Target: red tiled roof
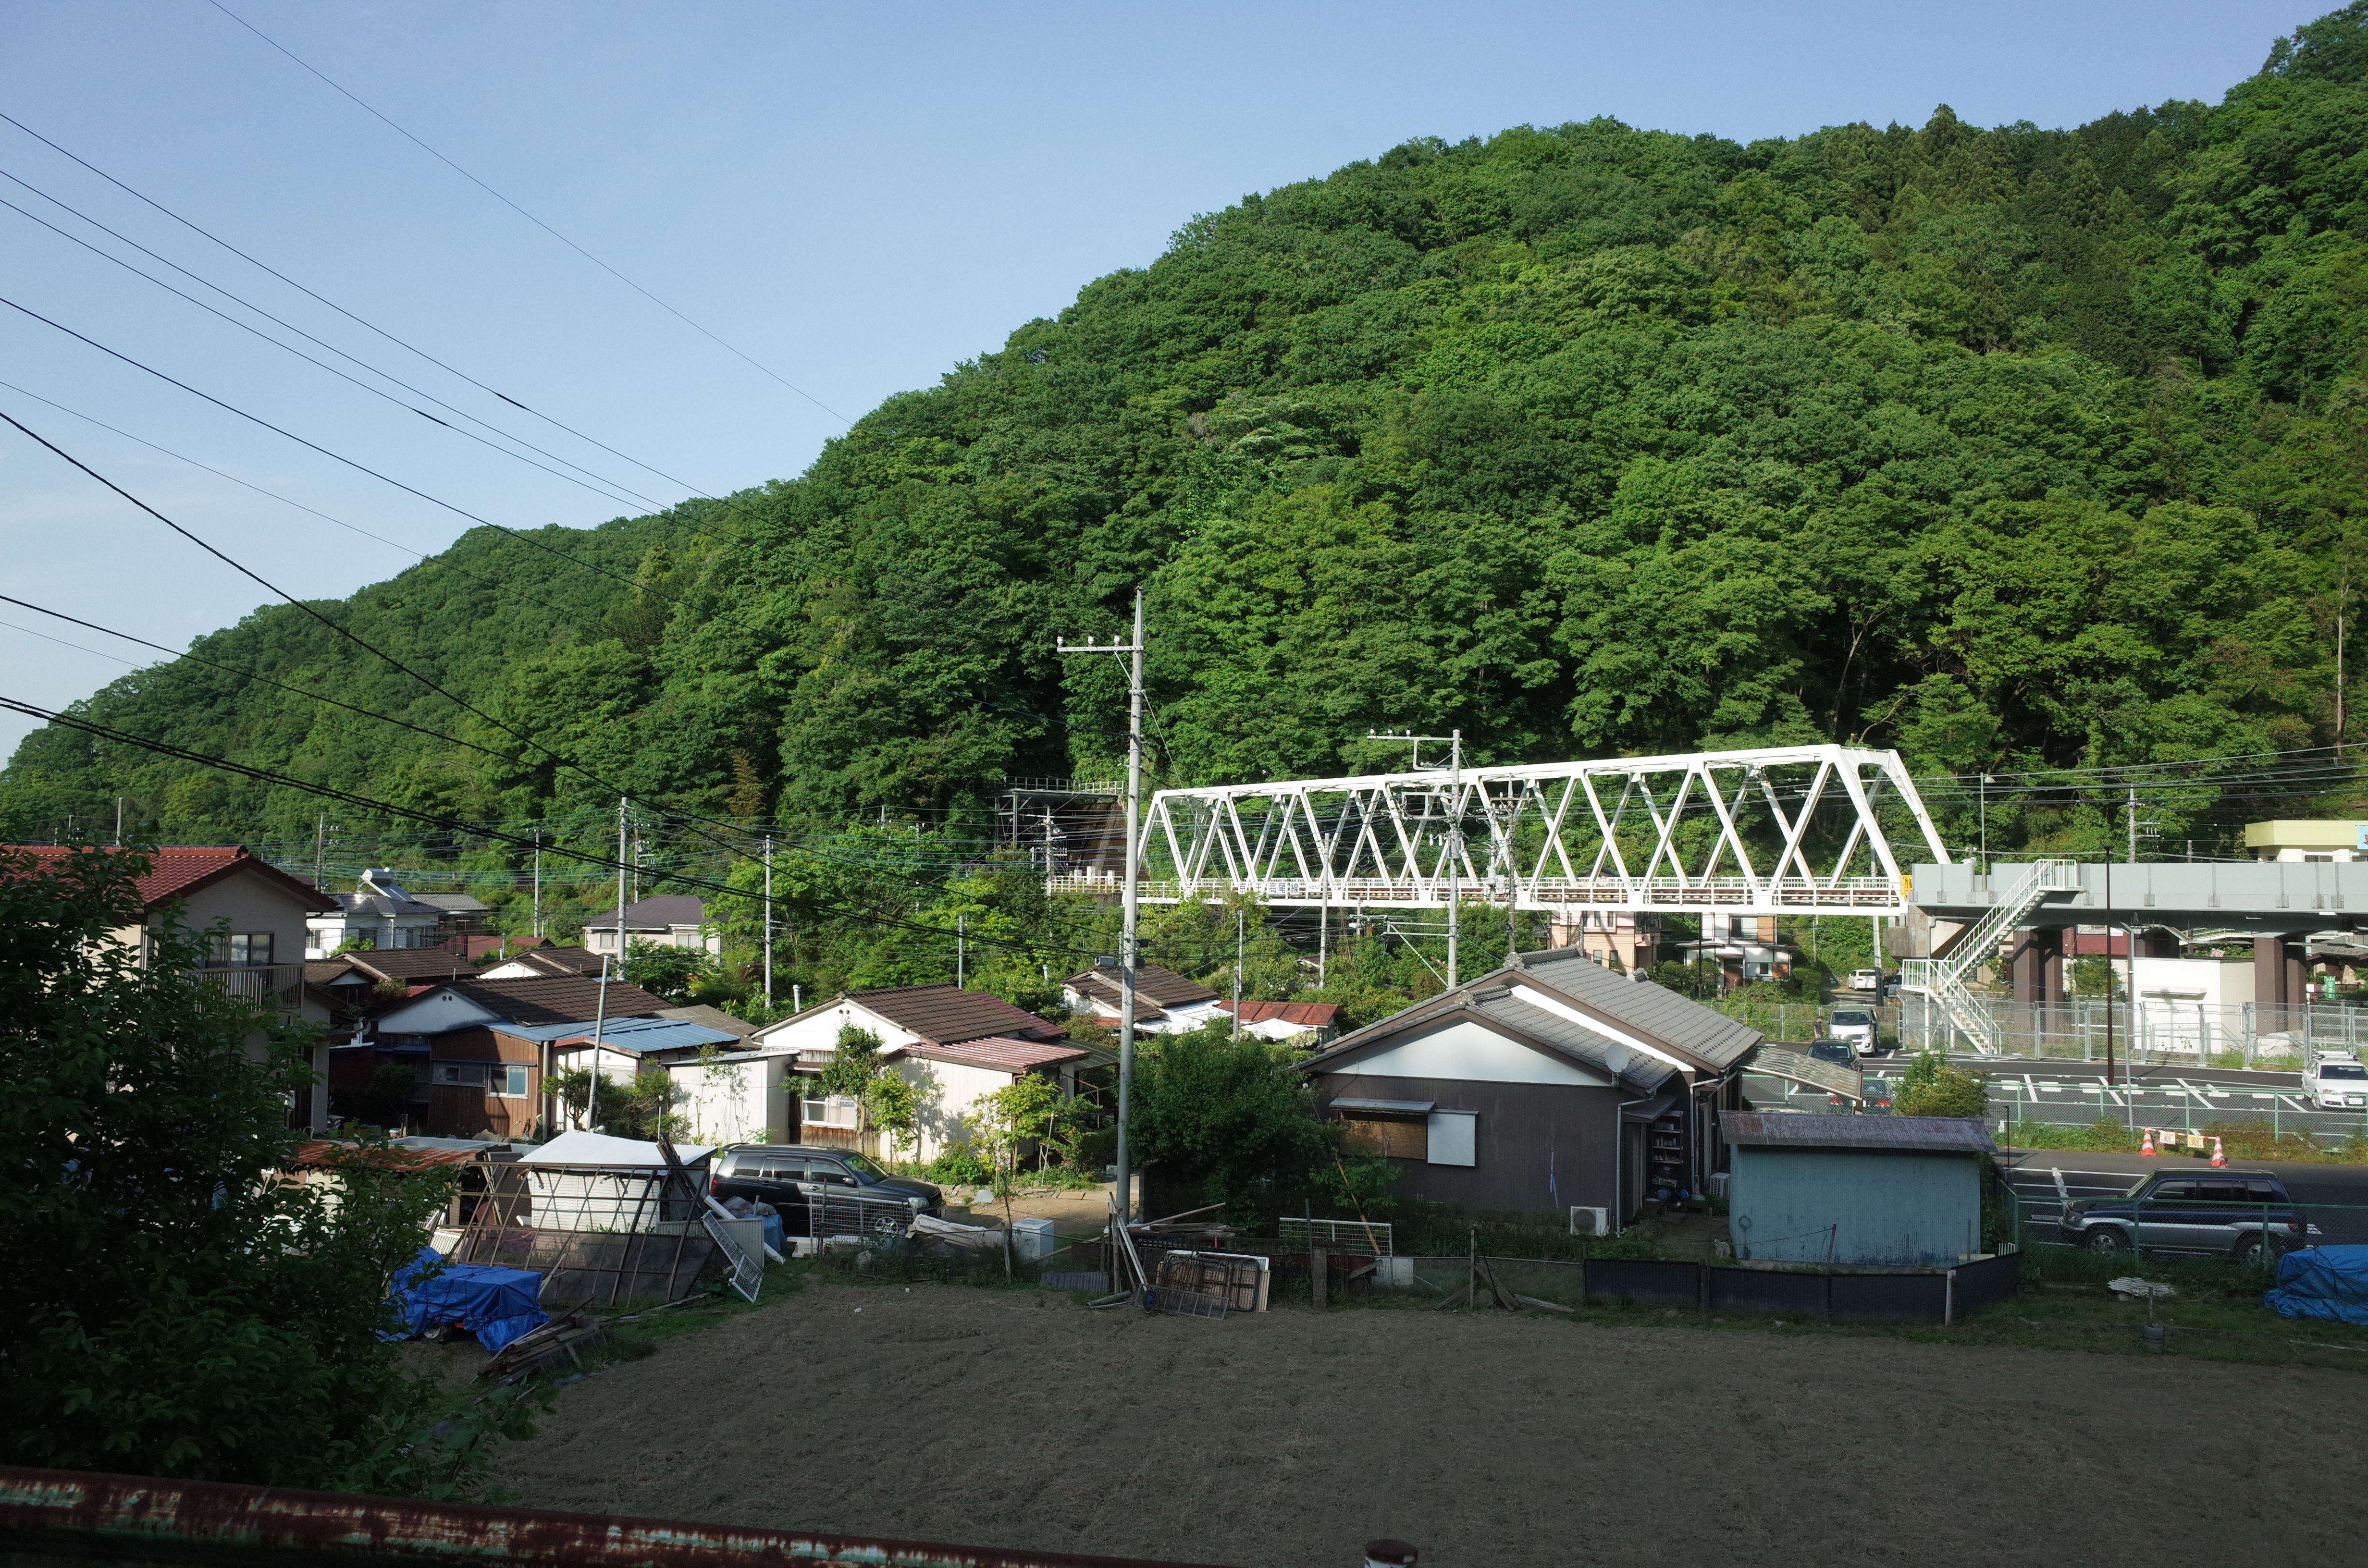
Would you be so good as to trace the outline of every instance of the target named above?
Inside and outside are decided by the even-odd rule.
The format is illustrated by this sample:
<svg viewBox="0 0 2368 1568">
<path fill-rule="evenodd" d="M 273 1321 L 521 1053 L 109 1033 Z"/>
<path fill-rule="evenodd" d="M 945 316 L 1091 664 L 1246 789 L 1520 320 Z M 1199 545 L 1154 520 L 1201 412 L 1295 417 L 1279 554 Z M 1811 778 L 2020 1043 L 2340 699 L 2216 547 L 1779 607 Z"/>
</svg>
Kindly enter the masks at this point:
<svg viewBox="0 0 2368 1568">
<path fill-rule="evenodd" d="M 992 1037 L 966 1040 L 951 1045 L 923 1041 L 901 1048 L 887 1054 L 905 1054 L 1020 1074 L 1041 1066 L 1082 1059 L 1090 1053 L 1080 1048 L 1033 1040 Z"/>
<path fill-rule="evenodd" d="M 1309 1028 L 1331 1028 L 1337 1024 L 1341 1008 L 1339 1004 L 1269 1002 L 1246 1000 L 1240 1006 L 1240 1017 L 1243 1024 L 1279 1020 Z M 1218 1009 L 1231 1014 L 1234 1004 L 1222 1000 L 1218 1005 Z"/>
<path fill-rule="evenodd" d="M 154 913 L 165 903 L 235 873 L 261 876 L 295 895 L 315 911 L 330 914 L 341 908 L 327 893 L 279 869 L 240 846 L 167 846 L 143 850 L 98 849 L 97 853 L 136 853 L 146 857 L 151 869 L 134 882 L 147 913 Z M 18 846 L 16 851 L 43 860 L 57 860 L 80 851 L 63 846 Z"/>
</svg>

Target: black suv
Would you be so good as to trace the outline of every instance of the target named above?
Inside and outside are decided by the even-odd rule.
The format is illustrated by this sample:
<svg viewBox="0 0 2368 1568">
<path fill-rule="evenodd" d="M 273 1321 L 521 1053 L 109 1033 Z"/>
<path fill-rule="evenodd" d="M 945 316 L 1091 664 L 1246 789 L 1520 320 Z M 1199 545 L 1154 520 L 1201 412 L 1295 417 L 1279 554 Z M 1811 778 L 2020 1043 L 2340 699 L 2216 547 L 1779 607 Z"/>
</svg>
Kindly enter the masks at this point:
<svg viewBox="0 0 2368 1568">
<path fill-rule="evenodd" d="M 2293 1203 L 2278 1177 L 2265 1171 L 2219 1170 L 2204 1174 L 2149 1173 L 2121 1196 L 2070 1200 L 2059 1221 L 2064 1241 L 2105 1255 L 2130 1250 L 2134 1242 L 2146 1252 L 2216 1255 L 2247 1264 L 2262 1261 L 2265 1242 L 2273 1256 L 2311 1244 L 2319 1232 Z"/>
<path fill-rule="evenodd" d="M 894 1203 L 907 1214 L 942 1215 L 942 1191 L 924 1181 L 891 1175 L 868 1157 L 848 1149 L 825 1146 L 746 1144 L 718 1149 L 712 1156 L 709 1193 L 720 1201 L 734 1197 L 773 1205 L 782 1215 L 785 1234 L 811 1237 L 841 1229 L 869 1231 L 904 1230 L 886 1205 Z M 813 1221 L 815 1209 L 822 1209 L 825 1225 L 819 1230 Z M 836 1199 L 869 1200 L 847 1205 L 842 1214 Z"/>
</svg>

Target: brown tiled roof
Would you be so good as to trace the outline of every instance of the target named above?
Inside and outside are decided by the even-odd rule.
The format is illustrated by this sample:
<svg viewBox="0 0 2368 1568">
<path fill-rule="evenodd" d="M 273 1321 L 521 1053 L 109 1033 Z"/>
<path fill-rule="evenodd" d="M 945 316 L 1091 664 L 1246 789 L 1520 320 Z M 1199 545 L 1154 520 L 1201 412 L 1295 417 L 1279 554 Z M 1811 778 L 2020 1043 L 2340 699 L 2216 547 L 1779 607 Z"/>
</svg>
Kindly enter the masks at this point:
<svg viewBox="0 0 2368 1568">
<path fill-rule="evenodd" d="M 302 900 L 308 907 L 322 913 L 335 912 L 342 907 L 327 894 L 253 855 L 243 846 L 167 846 L 131 852 L 103 847 L 96 853 L 139 853 L 147 858 L 151 869 L 135 881 L 146 911 L 153 914 L 163 904 L 235 873 L 261 876 Z M 44 860 L 57 860 L 79 851 L 63 846 L 19 846 L 16 851 Z"/>
<path fill-rule="evenodd" d="M 1136 971 L 1136 996 L 1165 1006 L 1179 1006 L 1215 1000 L 1218 993 L 1188 977 L 1158 965 L 1138 964 Z M 1070 977 L 1066 984 L 1099 997 L 1105 995 L 1114 1003 L 1119 999 L 1121 987 L 1118 970 L 1098 967 Z"/>
<path fill-rule="evenodd" d="M 1122 988 L 1116 983 L 1091 974 L 1071 979 L 1067 984 L 1116 1015 L 1123 1009 Z M 1158 1020 L 1167 1017 L 1166 1011 L 1138 991 L 1135 1005 L 1135 1016 L 1138 1023 Z"/>
<path fill-rule="evenodd" d="M 945 1044 L 998 1035 L 1024 1039 L 1064 1039 L 1060 1027 L 989 994 L 942 983 L 852 992 L 846 996 L 927 1040 Z"/>
<path fill-rule="evenodd" d="M 508 954 L 515 957 L 526 949 L 543 948 L 549 945 L 545 937 L 472 934 L 453 937 L 442 945 L 461 952 L 472 960 L 489 954 Z"/>
<path fill-rule="evenodd" d="M 505 1021 L 520 1024 L 569 1023 L 594 1020 L 602 1011 L 599 982 L 588 977 L 555 976 L 519 980 L 456 980 L 446 987 L 487 1008 Z M 604 1014 L 609 1017 L 655 1017 L 667 1007 L 666 1001 L 623 981 L 611 981 L 608 985 Z"/>
<path fill-rule="evenodd" d="M 476 968 L 461 954 L 441 948 L 359 950 L 339 956 L 359 970 L 382 979 L 412 982 L 451 976 L 469 976 L 476 973 Z"/>
<path fill-rule="evenodd" d="M 988 1037 L 944 1044 L 925 1041 L 891 1052 L 1021 1074 L 1041 1066 L 1085 1059 L 1091 1053 L 1078 1047 L 998 1037 Z"/>
<path fill-rule="evenodd" d="M 1245 1000 L 1240 1006 L 1240 1019 L 1245 1024 L 1278 1020 L 1309 1028 L 1322 1028 L 1335 1027 L 1341 1009 L 1338 1004 L 1271 1002 Z M 1219 1010 L 1232 1013 L 1234 1005 L 1229 1002 L 1219 1002 Z"/>
</svg>

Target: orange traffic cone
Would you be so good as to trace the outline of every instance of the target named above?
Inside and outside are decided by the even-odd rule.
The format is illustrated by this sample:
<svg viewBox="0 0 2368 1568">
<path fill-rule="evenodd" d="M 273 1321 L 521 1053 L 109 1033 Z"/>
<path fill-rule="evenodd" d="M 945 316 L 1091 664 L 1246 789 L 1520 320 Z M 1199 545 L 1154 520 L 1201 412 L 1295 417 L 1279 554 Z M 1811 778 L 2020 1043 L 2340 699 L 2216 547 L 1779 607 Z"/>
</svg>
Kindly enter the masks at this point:
<svg viewBox="0 0 2368 1568">
<path fill-rule="evenodd" d="M 2210 1164 L 2214 1168 L 2225 1167 L 2227 1164 L 2220 1137 L 2215 1136 L 2213 1141 L 2214 1145 Z"/>
<path fill-rule="evenodd" d="M 2157 1157 L 2157 1152 L 2155 1142 L 2154 1130 L 2149 1128 L 2146 1130 L 2140 1152 L 2142 1156 Z"/>
</svg>

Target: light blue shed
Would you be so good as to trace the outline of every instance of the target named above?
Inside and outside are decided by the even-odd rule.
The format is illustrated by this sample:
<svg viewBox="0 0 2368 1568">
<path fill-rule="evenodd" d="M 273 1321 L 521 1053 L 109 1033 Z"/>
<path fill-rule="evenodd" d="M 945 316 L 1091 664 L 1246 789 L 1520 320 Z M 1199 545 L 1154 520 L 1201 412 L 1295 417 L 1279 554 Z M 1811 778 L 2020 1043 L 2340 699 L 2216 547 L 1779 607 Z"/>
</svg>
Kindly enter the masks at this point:
<svg viewBox="0 0 2368 1568">
<path fill-rule="evenodd" d="M 1956 1119 L 1725 1111 L 1720 1129 L 1731 1153 L 1730 1233 L 1738 1260 L 1888 1267 L 1953 1267 L 1980 1252 L 1981 1160 L 1995 1148 L 1983 1123 Z"/>
</svg>

